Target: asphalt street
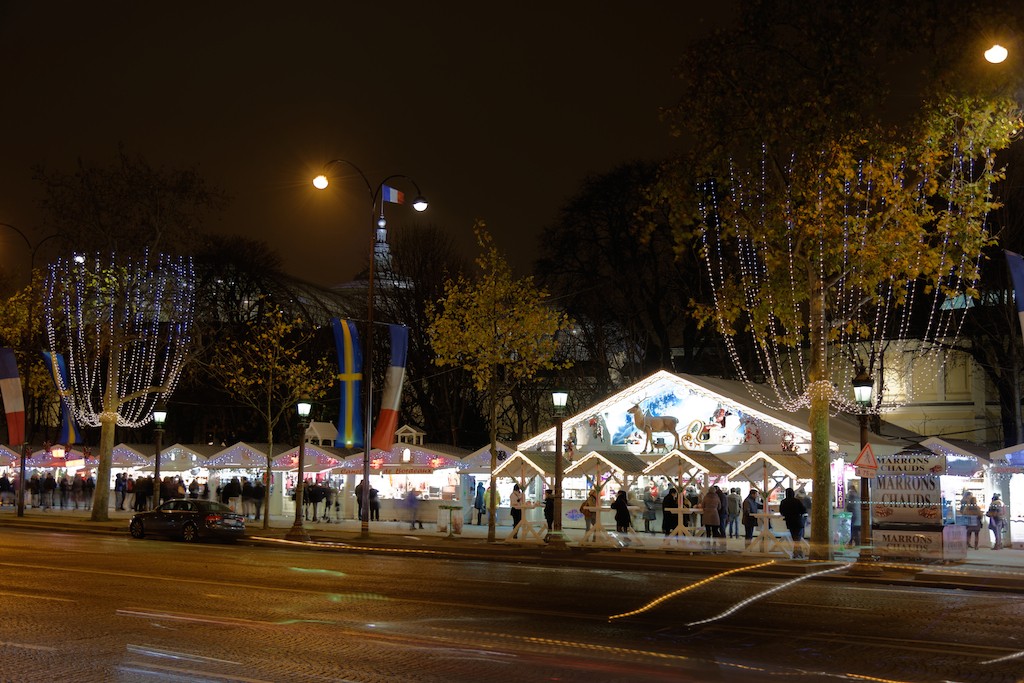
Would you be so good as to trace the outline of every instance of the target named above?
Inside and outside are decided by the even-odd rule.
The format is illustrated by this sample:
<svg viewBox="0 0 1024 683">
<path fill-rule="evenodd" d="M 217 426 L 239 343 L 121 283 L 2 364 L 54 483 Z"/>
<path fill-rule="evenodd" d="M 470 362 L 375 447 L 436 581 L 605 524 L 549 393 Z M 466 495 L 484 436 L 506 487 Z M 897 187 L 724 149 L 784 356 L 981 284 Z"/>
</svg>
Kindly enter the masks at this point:
<svg viewBox="0 0 1024 683">
<path fill-rule="evenodd" d="M 198 544 L 0 525 L 0 591 L 4 606 L 0 630 L 1 678 L 12 681 L 468 681 L 472 680 L 573 681 L 764 681 L 773 680 L 1020 681 L 1024 665 L 1024 595 L 1012 592 L 963 590 L 825 580 L 817 571 L 838 573 L 826 565 L 788 576 L 758 574 L 754 563 L 719 570 L 538 563 L 516 554 L 480 558 L 385 547 L 331 548 L 329 553 L 281 543 Z"/>
</svg>

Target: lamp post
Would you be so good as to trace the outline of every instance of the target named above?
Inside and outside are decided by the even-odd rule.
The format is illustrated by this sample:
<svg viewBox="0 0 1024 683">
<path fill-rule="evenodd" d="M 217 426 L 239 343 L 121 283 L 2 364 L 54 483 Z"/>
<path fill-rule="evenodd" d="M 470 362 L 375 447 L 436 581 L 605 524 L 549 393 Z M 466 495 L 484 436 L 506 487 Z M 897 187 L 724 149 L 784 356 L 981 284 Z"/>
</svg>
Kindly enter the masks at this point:
<svg viewBox="0 0 1024 683">
<path fill-rule="evenodd" d="M 304 467 L 306 434 L 309 423 L 309 417 L 312 406 L 311 402 L 303 400 L 296 403 L 296 409 L 299 417 L 300 435 L 297 475 L 297 481 L 295 489 L 295 513 L 293 525 L 284 537 L 288 540 L 301 541 L 310 541 L 308 534 L 303 526 Z"/>
<path fill-rule="evenodd" d="M 859 416 L 860 432 L 860 446 L 862 451 L 868 444 L 868 410 L 872 404 L 874 382 L 864 367 L 860 367 L 856 376 L 852 380 L 856 402 L 860 408 Z M 858 557 L 858 563 L 868 561 L 871 556 L 872 533 L 871 524 L 870 489 L 870 478 L 861 476 L 861 511 L 860 544 L 861 548 Z"/>
<path fill-rule="evenodd" d="M 563 457 L 563 420 L 568 397 L 568 391 L 560 390 L 552 390 L 552 400 L 556 422 L 555 449 L 554 513 L 554 523 L 552 532 L 548 537 L 548 546 L 559 549 L 567 548 L 562 529 L 563 475 L 564 466 Z"/>
<path fill-rule="evenodd" d="M 162 487 L 161 483 L 160 466 L 164 425 L 166 419 L 167 413 L 165 406 L 161 403 L 156 408 L 153 412 L 155 451 L 154 478 L 151 509 L 155 509 L 159 505 Z"/>
<path fill-rule="evenodd" d="M 4 222 L 0 222 L 0 226 L 8 228 L 20 236 L 26 245 L 30 252 L 29 285 L 33 282 L 34 263 L 38 250 L 46 241 L 63 236 L 59 233 L 53 234 L 43 238 L 33 246 L 27 235 L 14 225 Z M 29 445 L 26 440 L 21 446 L 19 485 L 19 491 L 17 495 L 17 517 L 24 517 L 24 499 L 26 484 L 26 464 Z M 33 319 L 33 309 L 34 297 L 30 297 L 27 319 L 30 329 Z M 34 339 L 29 328 L 27 347 L 35 349 Z"/>
<path fill-rule="evenodd" d="M 337 164 L 343 164 L 355 170 L 363 181 L 366 187 L 370 204 L 371 231 L 368 270 L 367 318 L 362 373 L 364 422 L 364 439 L 363 482 L 361 499 L 361 538 L 369 538 L 369 499 L 370 461 L 372 434 L 372 378 L 374 307 L 375 260 L 378 237 L 378 230 L 383 231 L 386 225 L 383 214 L 383 203 L 386 199 L 381 195 L 388 182 L 395 179 L 404 179 L 413 185 L 416 191 L 412 206 L 418 212 L 426 211 L 428 204 L 417 183 L 405 174 L 393 174 L 386 177 L 374 187 L 364 172 L 356 164 L 344 159 L 334 159 L 324 165 L 323 172 L 312 181 L 315 188 L 323 190 L 329 186 L 328 173 L 331 167 Z M 381 209 L 379 220 L 376 215 L 377 202 L 380 201 Z"/>
</svg>

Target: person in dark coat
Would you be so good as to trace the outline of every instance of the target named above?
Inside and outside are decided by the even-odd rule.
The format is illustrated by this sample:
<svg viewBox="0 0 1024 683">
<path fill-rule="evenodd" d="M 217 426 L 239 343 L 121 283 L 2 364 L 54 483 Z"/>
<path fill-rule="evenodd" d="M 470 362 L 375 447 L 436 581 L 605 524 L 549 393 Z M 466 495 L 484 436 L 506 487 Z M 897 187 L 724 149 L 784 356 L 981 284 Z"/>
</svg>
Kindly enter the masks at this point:
<svg viewBox="0 0 1024 683">
<path fill-rule="evenodd" d="M 758 527 L 758 520 L 755 515 L 759 513 L 762 507 L 757 489 L 751 489 L 741 505 L 741 521 L 745 530 L 745 542 L 748 544 L 752 541 L 754 529 Z"/>
<path fill-rule="evenodd" d="M 666 536 L 673 532 L 678 525 L 679 521 L 679 516 L 677 510 L 679 506 L 675 488 L 670 488 L 662 500 L 663 516 L 662 530 Z"/>
<path fill-rule="evenodd" d="M 484 494 L 485 492 L 483 483 L 478 483 L 476 490 L 474 504 L 474 508 L 477 514 L 477 525 L 482 525 L 482 518 L 486 510 L 486 507 L 484 501 Z"/>
<path fill-rule="evenodd" d="M 796 497 L 793 488 L 787 488 L 785 492 L 785 498 L 781 503 L 779 509 L 793 540 L 793 559 L 803 558 L 803 533 L 805 522 L 806 510 L 802 501 Z"/>
<path fill-rule="evenodd" d="M 549 533 L 553 530 L 554 512 L 554 497 L 552 488 L 545 491 L 544 502 L 544 515 Z"/>
<path fill-rule="evenodd" d="M 260 520 L 264 501 L 266 494 L 266 489 L 261 478 L 256 480 L 255 484 L 253 486 L 253 493 L 252 493 L 255 510 L 255 520 Z"/>
<path fill-rule="evenodd" d="M 631 525 L 631 516 L 625 491 L 621 490 L 617 493 L 615 501 L 610 505 L 615 512 L 614 516 L 616 524 L 616 531 L 622 533 L 627 533 Z"/>
</svg>

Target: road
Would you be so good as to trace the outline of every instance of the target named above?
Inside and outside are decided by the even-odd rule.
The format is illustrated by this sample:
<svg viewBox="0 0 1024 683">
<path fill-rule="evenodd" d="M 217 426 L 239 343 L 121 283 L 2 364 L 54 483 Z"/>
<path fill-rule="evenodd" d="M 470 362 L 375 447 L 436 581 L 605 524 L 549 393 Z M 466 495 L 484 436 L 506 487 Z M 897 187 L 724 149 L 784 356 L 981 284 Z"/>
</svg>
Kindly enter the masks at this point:
<svg viewBox="0 0 1024 683">
<path fill-rule="evenodd" d="M 0 532 L 0 679 L 7 681 L 465 681 L 835 681 L 1024 681 L 1024 596 L 986 592 L 875 587 L 809 579 L 786 585 L 786 579 L 755 579 L 741 571 L 709 580 L 679 572 L 628 572 L 450 559 L 395 552 L 347 553 L 168 541 L 2 528 Z"/>
</svg>

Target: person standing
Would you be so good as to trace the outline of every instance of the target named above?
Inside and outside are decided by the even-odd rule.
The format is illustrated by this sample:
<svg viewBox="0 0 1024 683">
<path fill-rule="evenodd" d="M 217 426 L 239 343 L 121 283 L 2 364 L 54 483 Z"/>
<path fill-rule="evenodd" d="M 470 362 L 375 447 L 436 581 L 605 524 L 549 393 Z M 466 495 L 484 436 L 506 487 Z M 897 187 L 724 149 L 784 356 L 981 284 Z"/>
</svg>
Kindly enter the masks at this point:
<svg viewBox="0 0 1024 683">
<path fill-rule="evenodd" d="M 554 497 L 552 489 L 546 489 L 544 497 L 544 515 L 547 527 L 548 534 L 550 534 L 553 529 L 554 513 Z"/>
<path fill-rule="evenodd" d="M 53 504 L 53 495 L 57 488 L 57 483 L 52 472 L 48 472 L 42 483 L 42 504 L 44 510 L 49 510 Z"/>
<path fill-rule="evenodd" d="M 409 513 L 410 523 L 410 529 L 415 529 L 418 523 L 420 529 L 424 528 L 422 521 L 420 521 L 418 517 L 419 501 L 419 493 L 414 487 L 408 491 L 406 502 Z"/>
<path fill-rule="evenodd" d="M 718 539 L 722 538 L 722 533 L 720 511 L 723 502 L 718 494 L 717 487 L 712 486 L 708 489 L 700 503 L 705 531 L 705 536 L 708 540 L 708 548 L 710 552 L 716 553 L 721 551 Z"/>
<path fill-rule="evenodd" d="M 619 490 L 615 499 L 611 505 L 612 509 L 615 510 L 614 517 L 616 524 L 616 531 L 620 533 L 628 533 L 631 526 L 631 516 L 625 490 Z"/>
<path fill-rule="evenodd" d="M 486 510 L 485 503 L 485 492 L 483 482 L 477 484 L 474 502 L 474 509 L 477 515 L 477 525 L 482 525 L 482 518 Z"/>
<path fill-rule="evenodd" d="M 656 507 L 657 499 L 650 487 L 647 487 L 644 494 L 643 511 L 644 529 L 645 533 L 654 533 L 651 527 L 651 523 L 656 520 Z"/>
<path fill-rule="evenodd" d="M 372 487 L 371 487 L 369 492 L 370 516 L 371 521 L 380 521 L 380 511 L 381 507 L 378 490 Z"/>
<path fill-rule="evenodd" d="M 791 535 L 793 543 L 793 559 L 800 559 L 804 558 L 803 547 L 803 535 L 806 513 L 803 501 L 797 498 L 792 488 L 786 488 L 785 497 L 779 507 L 779 511 L 782 516 Z"/>
<path fill-rule="evenodd" d="M 355 488 L 354 492 L 357 500 L 357 518 L 362 521 L 363 517 L 363 492 L 365 484 L 365 480 L 361 480 L 359 484 Z"/>
<path fill-rule="evenodd" d="M 679 516 L 678 512 L 679 506 L 679 502 L 676 495 L 677 492 L 675 488 L 670 488 L 662 500 L 663 515 L 662 522 L 662 531 L 666 537 L 675 530 L 679 522 Z"/>
<path fill-rule="evenodd" d="M 1005 506 L 999 493 L 994 493 L 990 505 L 986 513 L 989 519 L 989 529 L 992 533 L 994 537 L 993 549 L 1003 549 L 1002 532 L 1005 516 Z"/>
<path fill-rule="evenodd" d="M 731 488 L 727 498 L 727 514 L 728 518 L 727 527 L 727 536 L 730 538 L 739 538 L 739 527 L 743 501 L 738 488 Z"/>
<path fill-rule="evenodd" d="M 58 484 L 59 498 L 60 507 L 62 510 L 68 507 L 70 499 L 70 491 L 71 485 L 67 475 L 65 473 L 61 478 Z"/>
<path fill-rule="evenodd" d="M 124 510 L 123 506 L 125 494 L 125 479 L 123 473 L 118 473 L 115 477 L 114 487 L 115 499 L 115 510 Z"/>
<path fill-rule="evenodd" d="M 84 479 L 80 473 L 76 473 L 71 484 L 71 497 L 74 509 L 78 509 L 83 497 L 84 485 Z"/>
<path fill-rule="evenodd" d="M 521 521 L 523 512 L 522 508 L 524 500 L 523 494 L 519 484 L 516 483 L 510 496 L 510 513 L 512 518 L 513 530 L 513 538 L 518 538 L 518 527 Z"/>
<path fill-rule="evenodd" d="M 964 495 L 961 502 L 960 513 L 965 519 L 967 530 L 967 547 L 978 550 L 982 514 L 976 498 L 972 493 L 968 491 Z M 974 540 L 973 547 L 971 543 L 972 535 Z"/>
<path fill-rule="evenodd" d="M 861 500 L 858 489 L 855 485 L 851 485 L 847 495 L 845 509 L 850 515 L 850 546 L 856 546 L 860 545 L 860 533 L 862 520 L 861 515 Z"/>
<path fill-rule="evenodd" d="M 251 519 L 254 514 L 253 511 L 253 487 L 251 482 L 248 477 L 242 477 L 241 494 L 241 506 L 243 516 L 247 519 Z"/>
<path fill-rule="evenodd" d="M 585 531 L 589 531 L 596 521 L 598 501 L 598 497 L 596 488 L 591 488 L 587 497 L 581 505 L 579 511 L 583 515 L 585 523 Z"/>
<path fill-rule="evenodd" d="M 95 480 L 91 473 L 85 478 L 83 489 L 83 493 L 85 506 L 85 510 L 91 510 L 96 485 Z"/>
<path fill-rule="evenodd" d="M 125 480 L 125 499 L 123 507 L 131 510 L 135 510 L 135 481 L 132 475 L 130 473 Z"/>
<path fill-rule="evenodd" d="M 756 516 L 760 511 L 762 507 L 757 490 L 752 488 L 749 492 L 747 497 L 743 501 L 741 508 L 742 514 L 742 521 L 745 531 L 744 538 L 747 545 L 753 540 L 753 531 L 758 525 L 758 520 Z"/>
<path fill-rule="evenodd" d="M 262 509 L 266 496 L 266 488 L 263 482 L 263 478 L 261 476 L 253 486 L 253 491 L 252 495 L 255 508 L 255 521 L 261 520 Z M 193 480 L 192 484 L 196 486 L 196 497 L 198 496 L 199 488 L 198 484 Z"/>
</svg>

